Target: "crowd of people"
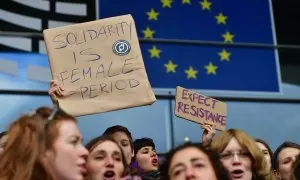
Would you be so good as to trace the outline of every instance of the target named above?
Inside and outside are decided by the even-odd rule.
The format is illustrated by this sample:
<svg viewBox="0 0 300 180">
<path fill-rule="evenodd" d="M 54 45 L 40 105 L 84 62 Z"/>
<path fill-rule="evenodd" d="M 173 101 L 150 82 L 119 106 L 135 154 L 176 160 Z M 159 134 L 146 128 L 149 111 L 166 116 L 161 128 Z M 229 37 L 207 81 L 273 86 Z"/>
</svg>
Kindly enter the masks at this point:
<svg viewBox="0 0 300 180">
<path fill-rule="evenodd" d="M 202 142 L 187 142 L 174 148 L 159 158 L 156 151 L 155 142 L 150 138 L 134 139 L 130 131 L 124 126 L 116 125 L 108 128 L 101 134 L 83 145 L 83 137 L 78 127 L 76 118 L 68 114 L 56 106 L 55 108 L 41 107 L 37 109 L 32 113 L 24 115 L 12 123 L 6 132 L 1 133 L 0 140 L 0 180 L 121 180 L 138 179 L 147 180 L 181 180 L 185 179 L 222 180 L 300 180 L 300 145 L 292 142 L 284 142 L 273 152 L 266 142 L 260 139 L 255 139 L 241 130 L 231 129 L 221 132 L 217 136 L 214 124 L 205 124 L 201 126 L 203 129 Z M 54 101 L 61 94 L 52 94 L 56 91 L 50 89 L 50 95 Z"/>
</svg>

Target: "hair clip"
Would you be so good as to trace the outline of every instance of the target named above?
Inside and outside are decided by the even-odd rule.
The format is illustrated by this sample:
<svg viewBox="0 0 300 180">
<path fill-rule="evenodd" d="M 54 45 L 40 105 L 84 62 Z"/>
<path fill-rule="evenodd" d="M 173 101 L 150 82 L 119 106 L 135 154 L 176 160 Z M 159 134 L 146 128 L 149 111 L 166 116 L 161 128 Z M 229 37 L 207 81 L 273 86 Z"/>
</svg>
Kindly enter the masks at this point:
<svg viewBox="0 0 300 180">
<path fill-rule="evenodd" d="M 60 109 L 56 106 L 54 107 L 52 112 L 48 118 L 49 121 L 53 120 L 53 119 L 58 111 Z"/>
</svg>

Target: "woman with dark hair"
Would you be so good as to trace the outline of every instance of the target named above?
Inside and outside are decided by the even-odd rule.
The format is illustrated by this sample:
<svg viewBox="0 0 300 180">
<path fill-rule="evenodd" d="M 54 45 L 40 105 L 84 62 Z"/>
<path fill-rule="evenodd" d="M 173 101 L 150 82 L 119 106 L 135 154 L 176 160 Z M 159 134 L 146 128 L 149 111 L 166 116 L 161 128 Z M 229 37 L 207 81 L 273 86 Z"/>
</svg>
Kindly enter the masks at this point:
<svg viewBox="0 0 300 180">
<path fill-rule="evenodd" d="M 206 150 L 202 144 L 198 143 L 186 143 L 168 152 L 165 158 L 167 158 L 162 165 L 161 170 L 162 176 L 164 180 L 183 180 L 187 179 L 204 180 L 230 180 L 229 176 L 226 170 L 222 165 L 217 154 L 213 152 Z"/>
<path fill-rule="evenodd" d="M 266 168 L 270 170 L 271 172 L 272 170 L 272 159 L 273 153 L 271 149 L 268 144 L 264 141 L 260 139 L 255 139 L 257 145 L 264 155 L 265 160 L 267 164 L 267 167 Z"/>
<path fill-rule="evenodd" d="M 59 109 L 52 110 L 52 109 L 43 107 L 36 110 L 34 114 L 21 116 L 20 118 L 11 125 L 8 131 L 8 138 L 6 146 L 3 153 L 0 156 L 0 180 L 38 180 L 42 179 L 49 180 L 83 180 L 86 172 L 85 165 L 88 152 L 81 143 L 82 139 L 81 134 L 76 124 L 76 119 Z"/>
<path fill-rule="evenodd" d="M 126 127 L 119 125 L 114 125 L 116 126 L 112 126 L 106 129 L 103 135 L 108 136 L 109 136 L 116 141 L 121 148 L 124 154 L 128 168 L 125 175 L 122 179 L 124 180 L 129 179 L 137 179 L 135 180 L 142 179 L 138 176 L 139 174 L 137 168 L 135 167 L 135 163 L 132 163 L 132 159 L 134 156 L 134 152 L 133 141 L 132 136 L 130 132 Z M 133 164 L 131 167 L 131 163 Z"/>
<path fill-rule="evenodd" d="M 2 153 L 5 147 L 7 139 L 7 132 L 5 131 L 6 132 L 1 132 L 0 135 L 0 155 Z"/>
<path fill-rule="evenodd" d="M 300 153 L 300 145 L 292 142 L 286 141 L 278 147 L 274 153 L 273 158 L 273 166 L 276 173 L 280 179 L 285 180 L 291 180 L 292 176 L 292 164 L 295 162 L 296 158 Z"/>
<path fill-rule="evenodd" d="M 109 136 L 100 136 L 91 140 L 86 146 L 86 147 L 90 153 L 88 157 L 87 162 L 88 180 L 102 180 L 109 179 L 120 180 L 126 173 L 128 166 L 123 152 L 121 148 L 116 141 Z"/>
<path fill-rule="evenodd" d="M 130 165 L 131 163 L 131 161 L 134 155 L 133 141 L 132 136 L 130 132 L 126 127 L 118 125 L 116 125 L 108 128 L 107 128 L 103 134 L 104 135 L 111 136 L 119 145 L 122 149 L 124 153 L 126 160 L 127 164 Z"/>
<path fill-rule="evenodd" d="M 160 174 L 158 170 L 159 166 L 158 162 L 158 158 L 153 140 L 150 138 L 142 138 L 140 139 L 136 139 L 133 144 L 134 144 L 134 150 L 135 154 L 133 160 L 132 166 L 137 166 L 133 168 L 135 168 L 138 170 L 138 174 L 142 177 L 143 180 L 150 179 L 148 180 L 155 179 L 160 179 Z"/>
</svg>

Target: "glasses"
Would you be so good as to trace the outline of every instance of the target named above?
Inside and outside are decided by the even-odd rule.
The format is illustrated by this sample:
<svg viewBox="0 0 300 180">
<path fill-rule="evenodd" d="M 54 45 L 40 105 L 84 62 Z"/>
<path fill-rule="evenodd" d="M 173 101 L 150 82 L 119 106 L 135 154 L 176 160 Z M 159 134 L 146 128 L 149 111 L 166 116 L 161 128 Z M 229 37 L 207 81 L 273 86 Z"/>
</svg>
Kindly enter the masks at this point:
<svg viewBox="0 0 300 180">
<path fill-rule="evenodd" d="M 247 151 L 238 151 L 234 152 L 228 152 L 221 154 L 220 153 L 220 158 L 224 160 L 227 160 L 235 158 L 233 157 L 236 156 L 241 159 L 245 159 L 250 157 L 250 153 Z"/>
</svg>

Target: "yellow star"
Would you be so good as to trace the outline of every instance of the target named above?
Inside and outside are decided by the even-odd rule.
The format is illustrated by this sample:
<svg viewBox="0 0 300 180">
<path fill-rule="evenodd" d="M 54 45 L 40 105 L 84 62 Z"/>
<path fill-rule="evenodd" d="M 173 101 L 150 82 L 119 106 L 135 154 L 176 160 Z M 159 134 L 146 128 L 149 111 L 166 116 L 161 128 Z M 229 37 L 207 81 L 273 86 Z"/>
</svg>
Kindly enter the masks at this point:
<svg viewBox="0 0 300 180">
<path fill-rule="evenodd" d="M 225 44 L 226 42 L 231 43 L 233 42 L 233 38 L 236 37 L 234 35 L 227 31 L 224 35 L 223 33 L 222 36 L 224 39 Z"/>
<path fill-rule="evenodd" d="M 144 38 L 154 39 L 153 38 L 153 34 L 156 32 L 152 30 L 148 27 L 147 26 L 146 30 L 141 31 L 144 33 Z"/>
<path fill-rule="evenodd" d="M 213 74 L 216 75 L 216 70 L 218 67 L 213 65 L 211 61 L 208 66 L 207 64 L 205 67 L 207 71 L 208 76 L 209 74 Z"/>
<path fill-rule="evenodd" d="M 207 9 L 208 10 L 212 9 L 211 8 L 212 3 L 207 0 L 202 0 L 204 1 L 200 1 L 200 2 L 202 9 L 203 10 Z"/>
<path fill-rule="evenodd" d="M 198 71 L 194 70 L 192 66 L 190 66 L 188 70 L 185 70 L 186 75 L 187 73 L 187 77 L 188 79 L 192 78 L 197 79 L 196 74 L 197 76 Z"/>
<path fill-rule="evenodd" d="M 230 61 L 229 56 L 230 58 L 231 53 L 227 52 L 224 48 L 221 53 L 220 51 L 218 54 L 220 57 L 222 62 L 223 61 L 225 60 L 226 61 Z"/>
<path fill-rule="evenodd" d="M 175 73 L 176 72 L 176 68 L 178 65 L 177 64 L 173 64 L 172 60 L 169 60 L 168 64 L 164 64 L 165 68 L 166 66 L 166 71 L 167 73 L 171 72 Z"/>
<path fill-rule="evenodd" d="M 156 12 L 152 7 L 150 12 L 147 12 L 148 18 L 148 20 L 157 20 L 157 16 L 159 15 L 159 12 Z"/>
<path fill-rule="evenodd" d="M 171 8 L 171 3 L 172 5 L 173 0 L 161 0 L 162 6 L 162 7 L 166 8 L 165 7 Z"/>
<path fill-rule="evenodd" d="M 224 24 L 225 25 L 228 18 L 228 17 L 223 15 L 223 13 L 218 13 L 220 14 L 214 17 L 217 19 L 217 24 Z"/>
<path fill-rule="evenodd" d="M 152 58 L 156 57 L 155 58 L 159 59 L 160 57 L 161 50 L 156 48 L 156 46 L 153 46 L 152 49 L 148 49 L 149 54 L 150 52 L 150 57 Z"/>
<path fill-rule="evenodd" d="M 191 1 L 189 0 L 182 0 L 182 4 L 191 4 Z"/>
</svg>

